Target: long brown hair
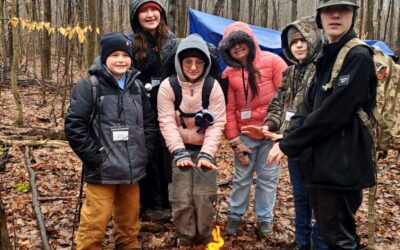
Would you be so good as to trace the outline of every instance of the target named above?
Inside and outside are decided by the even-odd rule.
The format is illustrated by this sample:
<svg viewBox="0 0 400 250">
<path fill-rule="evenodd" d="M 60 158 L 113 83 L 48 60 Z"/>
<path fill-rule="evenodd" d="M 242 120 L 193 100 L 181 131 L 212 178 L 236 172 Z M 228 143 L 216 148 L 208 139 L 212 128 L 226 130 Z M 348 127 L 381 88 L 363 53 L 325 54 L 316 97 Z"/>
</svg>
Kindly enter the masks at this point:
<svg viewBox="0 0 400 250">
<path fill-rule="evenodd" d="M 135 58 L 136 62 L 140 62 L 146 58 L 146 54 L 148 47 L 148 38 L 146 37 L 145 30 L 139 25 L 137 29 L 136 31 L 135 29 L 135 38 L 133 42 Z M 168 39 L 168 35 L 169 31 L 164 19 L 161 16 L 160 21 L 160 22 L 156 30 L 156 32 L 155 36 L 157 39 L 156 45 L 158 49 L 161 49 L 162 44 Z"/>
<path fill-rule="evenodd" d="M 247 64 L 246 67 L 248 71 L 248 80 L 250 87 L 252 95 L 252 101 L 259 93 L 259 88 L 256 83 L 256 75 L 260 77 L 260 73 L 258 69 L 254 66 L 252 59 L 248 56 L 247 60 Z"/>
</svg>

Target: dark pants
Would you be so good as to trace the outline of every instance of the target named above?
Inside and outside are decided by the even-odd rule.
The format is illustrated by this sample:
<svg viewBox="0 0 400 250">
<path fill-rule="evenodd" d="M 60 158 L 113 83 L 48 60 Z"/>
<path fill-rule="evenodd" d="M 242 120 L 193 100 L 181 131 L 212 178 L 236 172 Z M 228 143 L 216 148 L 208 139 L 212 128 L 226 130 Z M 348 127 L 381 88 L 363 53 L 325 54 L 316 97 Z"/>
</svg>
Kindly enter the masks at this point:
<svg viewBox="0 0 400 250">
<path fill-rule="evenodd" d="M 316 219 L 329 250 L 350 249 L 359 249 L 360 245 L 360 240 L 356 233 L 355 214 L 362 202 L 362 190 L 352 191 L 342 191 L 320 188 L 310 188 L 309 193 L 310 201 Z"/>
<path fill-rule="evenodd" d="M 164 141 L 160 133 L 155 141 L 154 150 L 154 156 L 148 164 L 146 170 L 146 177 L 139 182 L 140 188 L 142 210 L 151 209 L 158 210 L 166 208 L 169 208 L 168 191 L 168 185 L 171 181 L 171 158 L 170 154 L 167 149 Z"/>
<path fill-rule="evenodd" d="M 196 240 L 199 242 L 209 242 L 211 237 L 211 233 L 213 218 L 216 213 L 213 204 L 217 198 L 217 175 L 215 171 L 204 167 L 177 167 L 173 163 L 172 180 L 169 191 L 172 210 L 173 221 L 176 227 L 179 237 L 187 239 L 192 241 Z M 193 163 L 197 164 L 196 159 L 199 151 L 190 151 Z"/>
<path fill-rule="evenodd" d="M 297 162 L 293 160 L 289 159 L 288 162 L 288 167 L 290 175 L 290 180 L 292 185 L 293 191 L 294 202 L 295 212 L 295 242 L 301 245 L 307 245 L 312 243 L 313 249 L 318 250 L 323 250 L 328 249 L 324 241 L 317 223 L 313 224 L 312 221 L 312 209 L 309 203 L 309 199 L 305 181 L 301 170 Z"/>
</svg>

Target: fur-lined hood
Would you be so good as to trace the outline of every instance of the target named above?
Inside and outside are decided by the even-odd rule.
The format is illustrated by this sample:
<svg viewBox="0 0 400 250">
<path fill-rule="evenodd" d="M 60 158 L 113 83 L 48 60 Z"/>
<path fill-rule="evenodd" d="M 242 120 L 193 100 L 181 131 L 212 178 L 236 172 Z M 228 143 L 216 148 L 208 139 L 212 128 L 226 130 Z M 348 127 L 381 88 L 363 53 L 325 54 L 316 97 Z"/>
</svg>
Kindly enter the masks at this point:
<svg viewBox="0 0 400 250">
<path fill-rule="evenodd" d="M 131 0 L 130 5 L 130 22 L 132 30 L 135 32 L 136 29 L 140 26 L 139 23 L 137 19 L 137 13 L 141 5 L 142 5 L 148 2 L 153 2 L 160 6 L 160 7 L 162 10 L 161 16 L 167 25 L 167 20 L 166 11 L 164 7 L 159 0 Z"/>
<path fill-rule="evenodd" d="M 322 33 L 318 28 L 315 22 L 315 17 L 310 16 L 295 21 L 286 26 L 283 30 L 281 36 L 281 44 L 283 53 L 288 60 L 295 64 L 299 64 L 298 60 L 295 58 L 291 52 L 290 47 L 288 43 L 288 33 L 291 28 L 295 28 L 300 32 L 307 42 L 308 49 L 308 53 L 307 58 L 304 63 L 308 63 L 316 58 L 320 52 L 322 48 Z"/>
<path fill-rule="evenodd" d="M 261 50 L 258 42 L 253 32 L 248 24 L 241 22 L 235 22 L 230 25 L 224 30 L 223 37 L 219 44 L 219 49 L 224 58 L 224 62 L 229 66 L 237 68 L 241 67 L 241 64 L 236 60 L 232 58 L 229 51 L 235 43 L 244 42 L 248 44 L 250 51 L 249 56 L 251 61 L 258 60 L 261 56 Z"/>
</svg>

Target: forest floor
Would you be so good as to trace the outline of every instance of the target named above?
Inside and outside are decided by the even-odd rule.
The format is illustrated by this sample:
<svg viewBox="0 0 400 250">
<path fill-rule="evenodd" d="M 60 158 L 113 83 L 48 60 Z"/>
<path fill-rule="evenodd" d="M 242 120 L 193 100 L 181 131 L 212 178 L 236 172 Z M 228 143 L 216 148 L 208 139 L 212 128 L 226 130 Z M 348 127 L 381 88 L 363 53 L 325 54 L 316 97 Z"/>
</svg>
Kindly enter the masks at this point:
<svg viewBox="0 0 400 250">
<path fill-rule="evenodd" d="M 79 193 L 81 170 L 81 162 L 69 147 L 29 146 L 29 154 L 36 177 L 36 182 L 40 198 L 40 206 L 44 219 L 50 244 L 53 249 L 71 249 L 73 224 L 76 211 L 77 198 Z M 40 236 L 34 211 L 32 207 L 32 197 L 29 185 L 29 178 L 24 157 L 26 147 L 19 145 L 6 147 L 1 146 L 2 151 L 8 152 L 8 157 L 0 158 L 0 198 L 5 203 L 8 229 L 12 244 L 14 249 L 42 249 Z M 63 118 L 61 118 L 61 100 L 49 94 L 47 98 L 49 105 L 41 105 L 40 98 L 39 86 L 25 81 L 19 85 L 24 111 L 24 126 L 18 128 L 14 124 L 16 111 L 8 81 L 0 86 L 0 101 L 1 105 L 0 120 L 0 139 L 5 137 L 20 140 L 32 136 L 38 140 L 37 134 L 46 139 L 63 139 Z M 274 214 L 274 235 L 267 239 L 259 239 L 256 234 L 256 217 L 252 211 L 253 195 L 250 195 L 250 203 L 248 211 L 244 217 L 237 237 L 226 237 L 224 249 L 277 249 L 291 242 L 294 237 L 294 213 L 292 192 L 285 160 L 282 166 Z M 393 163 L 398 156 L 391 151 L 387 158 L 379 161 L 378 178 L 379 182 L 376 203 L 376 249 L 394 250 L 400 248 L 400 166 L 398 162 Z M 230 180 L 233 174 L 232 152 L 224 139 L 218 154 L 218 181 L 225 184 L 220 185 L 218 191 L 219 199 L 217 224 L 223 227 L 225 223 L 229 206 Z M 142 222 L 142 229 L 139 237 L 144 249 L 176 249 L 176 234 L 172 223 L 164 223 Z M 367 244 L 367 212 L 368 192 L 365 191 L 363 204 L 357 214 L 358 231 L 363 243 Z M 110 226 L 106 233 L 104 249 L 112 249 L 113 231 Z M 54 100 L 54 112 L 51 112 Z M 254 194 L 254 182 L 251 193 Z"/>
</svg>

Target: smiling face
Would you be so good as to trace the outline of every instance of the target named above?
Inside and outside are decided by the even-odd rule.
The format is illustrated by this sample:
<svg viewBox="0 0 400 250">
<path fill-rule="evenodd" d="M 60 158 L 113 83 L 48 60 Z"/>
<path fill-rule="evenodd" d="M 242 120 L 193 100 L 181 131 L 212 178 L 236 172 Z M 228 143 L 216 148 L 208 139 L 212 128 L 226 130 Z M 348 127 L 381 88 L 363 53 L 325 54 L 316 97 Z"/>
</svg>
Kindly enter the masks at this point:
<svg viewBox="0 0 400 250">
<path fill-rule="evenodd" d="M 124 51 L 113 51 L 107 58 L 105 63 L 107 67 L 115 77 L 117 79 L 119 79 L 131 66 L 132 60 L 128 53 Z"/>
<path fill-rule="evenodd" d="M 328 39 L 329 43 L 334 43 L 339 41 L 343 36 L 345 34 L 349 31 L 352 26 L 353 17 L 354 13 L 354 7 L 349 5 L 335 5 L 333 6 L 329 6 L 321 9 L 321 20 L 324 31 Z"/>
<path fill-rule="evenodd" d="M 247 62 L 247 58 L 250 52 L 249 47 L 246 43 L 236 43 L 230 48 L 229 52 L 233 59 L 234 59 L 240 62 L 242 66 L 246 66 Z"/>
<path fill-rule="evenodd" d="M 148 8 L 141 9 L 141 10 L 138 15 L 138 19 L 139 23 L 143 29 L 149 32 L 153 35 L 155 34 L 156 30 L 160 23 L 161 14 L 160 13 L 156 8 L 152 7 L 146 7 Z"/>
<path fill-rule="evenodd" d="M 199 77 L 203 74 L 205 66 L 205 62 L 201 59 L 197 57 L 187 57 L 182 60 L 182 64 L 183 72 L 188 81 L 193 83 L 196 82 Z"/>
<path fill-rule="evenodd" d="M 307 42 L 300 32 L 296 32 L 294 35 L 294 37 L 291 43 L 290 49 L 294 57 L 301 63 L 305 62 L 306 58 L 307 60 L 308 50 L 308 46 Z"/>
</svg>

